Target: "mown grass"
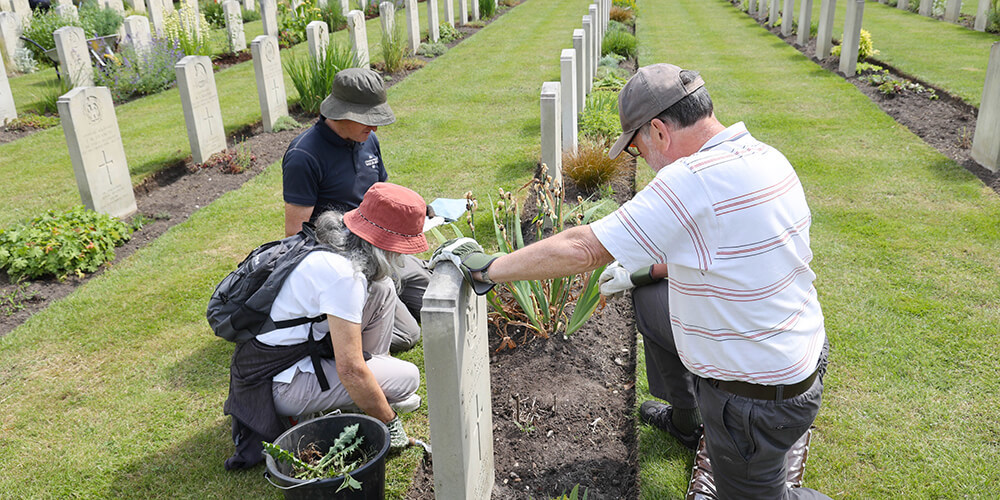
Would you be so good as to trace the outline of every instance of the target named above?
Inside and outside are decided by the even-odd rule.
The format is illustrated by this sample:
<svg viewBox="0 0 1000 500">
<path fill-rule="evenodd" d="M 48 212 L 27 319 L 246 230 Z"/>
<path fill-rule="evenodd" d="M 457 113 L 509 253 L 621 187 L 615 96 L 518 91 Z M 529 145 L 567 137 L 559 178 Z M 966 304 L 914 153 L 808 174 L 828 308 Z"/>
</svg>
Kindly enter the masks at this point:
<svg viewBox="0 0 1000 500">
<path fill-rule="evenodd" d="M 744 120 L 753 135 L 781 150 L 797 168 L 813 212 L 812 240 L 817 286 L 832 347 L 831 364 L 807 467 L 806 484 L 836 498 L 994 497 L 1000 494 L 994 424 L 1000 417 L 997 365 L 990 348 L 1000 335 L 1000 310 L 995 299 L 1000 293 L 1000 268 L 995 257 L 1000 247 L 1000 198 L 960 166 L 939 154 L 886 115 L 848 83 L 818 67 L 722 0 L 649 0 L 639 18 L 640 65 L 669 62 L 701 71 L 715 100 L 717 116 L 726 124 Z M 674 445 L 664 434 L 640 427 L 643 498 L 677 498 L 687 485 L 691 454 Z M 641 392 L 639 402 L 650 396 Z"/>
<path fill-rule="evenodd" d="M 203 318 L 206 301 L 216 283 L 252 248 L 281 234 L 282 215 L 280 167 L 274 163 L 260 176 L 204 208 L 125 261 L 38 314 L 0 340 L 0 497 L 54 498 L 71 497 L 146 498 L 150 497 L 251 498 L 280 496 L 260 476 L 261 468 L 244 473 L 226 473 L 220 464 L 232 451 L 228 419 L 220 411 L 228 389 L 228 363 L 232 345 L 213 337 Z M 542 80 L 558 77 L 558 50 L 567 45 L 585 3 L 579 0 L 527 2 L 388 91 L 398 122 L 379 131 L 391 179 L 420 191 L 428 201 L 438 196 L 456 197 L 468 189 L 485 194 L 499 185 L 510 188 L 526 182 L 538 157 L 538 94 Z M 388 462 L 388 497 L 398 499 L 406 489 L 421 452 L 412 449 Z M 428 438 L 426 408 L 404 418 L 410 435 Z M 404 356 L 423 368 L 422 352 L 419 347 Z M 487 117 L 484 126 L 475 125 L 477 117 Z"/>
<path fill-rule="evenodd" d="M 978 107 L 981 100 L 986 69 L 991 45 L 1000 39 L 1000 35 L 980 32 L 954 24 L 930 18 L 875 2 L 866 1 L 864 11 L 863 28 L 871 33 L 875 48 L 882 52 L 874 58 L 890 64 L 907 73 L 946 90 L 969 104 Z M 837 5 L 833 33 L 835 38 L 842 37 L 847 2 L 841 1 Z M 815 0 L 812 12 L 812 23 L 819 23 L 819 2 Z M 795 17 L 797 21 L 800 3 L 796 2 Z M 976 2 L 964 2 L 973 4 L 973 16 Z"/>
</svg>

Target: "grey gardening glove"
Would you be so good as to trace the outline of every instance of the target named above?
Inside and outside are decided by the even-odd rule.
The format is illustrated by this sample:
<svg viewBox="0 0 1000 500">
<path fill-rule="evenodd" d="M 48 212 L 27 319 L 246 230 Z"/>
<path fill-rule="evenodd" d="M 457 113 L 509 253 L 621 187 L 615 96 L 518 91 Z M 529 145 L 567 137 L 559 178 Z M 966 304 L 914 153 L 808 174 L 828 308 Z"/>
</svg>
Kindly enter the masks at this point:
<svg viewBox="0 0 1000 500">
<path fill-rule="evenodd" d="M 641 268 L 634 272 L 630 273 L 616 260 L 606 267 L 599 278 L 599 286 L 601 294 L 613 298 L 623 295 L 624 291 L 629 290 L 637 286 L 643 286 L 654 283 L 661 280 L 652 277 L 652 266 L 648 266 Z"/>
<path fill-rule="evenodd" d="M 470 284 L 477 295 L 484 295 L 495 286 L 495 283 L 474 280 L 471 273 L 485 270 L 497 257 L 486 254 L 478 242 L 471 238 L 466 237 L 446 241 L 434 252 L 428 264 L 429 268 L 434 269 L 439 262 L 449 261 L 455 264 L 460 270 L 465 280 Z"/>
<path fill-rule="evenodd" d="M 390 446 L 391 449 L 399 449 L 407 447 L 410 443 L 402 423 L 398 415 L 386 424 L 389 430 Z"/>
</svg>

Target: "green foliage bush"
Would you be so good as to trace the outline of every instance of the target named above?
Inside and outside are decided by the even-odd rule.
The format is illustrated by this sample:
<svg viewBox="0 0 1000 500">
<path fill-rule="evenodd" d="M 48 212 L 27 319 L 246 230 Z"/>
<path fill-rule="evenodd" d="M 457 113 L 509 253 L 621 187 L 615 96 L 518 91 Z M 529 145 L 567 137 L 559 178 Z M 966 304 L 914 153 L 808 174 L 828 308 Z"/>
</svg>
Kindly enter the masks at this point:
<svg viewBox="0 0 1000 500">
<path fill-rule="evenodd" d="M 439 41 L 446 44 L 462 38 L 463 34 L 447 22 L 442 22 L 439 27 Z"/>
<path fill-rule="evenodd" d="M 449 48 L 443 43 L 437 42 L 435 43 L 422 43 L 417 50 L 417 54 L 425 57 L 432 58 L 437 57 L 445 53 Z"/>
<path fill-rule="evenodd" d="M 60 124 L 60 120 L 58 116 L 48 116 L 31 113 L 21 113 L 18 117 L 7 121 L 5 128 L 9 131 L 21 131 L 43 129 L 54 127 Z"/>
<path fill-rule="evenodd" d="M 247 23 L 260 20 L 261 18 L 260 12 L 257 10 L 250 10 L 241 7 L 241 13 L 243 22 Z"/>
<path fill-rule="evenodd" d="M 636 56 L 637 39 L 631 34 L 624 31 L 608 31 L 605 36 L 602 46 L 602 56 L 612 52 L 628 58 L 632 58 Z"/>
<path fill-rule="evenodd" d="M 292 45 L 300 43 L 306 39 L 306 27 L 310 22 L 322 19 L 322 12 L 316 5 L 315 0 L 304 0 L 302 3 L 293 8 L 291 4 L 283 1 L 278 3 L 279 25 L 279 39 L 285 45 Z M 328 2 L 328 8 L 330 3 L 337 3 L 335 2 Z"/>
<path fill-rule="evenodd" d="M 493 17 L 496 13 L 496 7 L 495 0 L 478 0 L 479 3 L 480 15 L 482 19 L 488 19 Z"/>
<path fill-rule="evenodd" d="M 562 173 L 572 180 L 581 191 L 588 193 L 592 193 L 607 185 L 625 169 L 632 158 L 628 155 L 619 155 L 616 159 L 609 158 L 604 144 L 589 140 L 584 140 L 579 143 L 576 153 L 571 151 L 564 153 L 562 160 Z"/>
<path fill-rule="evenodd" d="M 607 32 L 614 31 L 618 31 L 631 32 L 626 24 L 613 20 L 609 20 Z"/>
<path fill-rule="evenodd" d="M 404 68 L 404 59 L 408 51 L 408 43 L 404 36 L 402 23 L 395 23 L 394 28 L 392 33 L 382 32 L 381 39 L 379 47 L 386 73 L 392 74 L 398 72 Z"/>
<path fill-rule="evenodd" d="M 133 231 L 132 227 L 115 218 L 79 206 L 62 213 L 51 211 L 28 222 L 0 231 L 0 265 L 13 280 L 30 279 L 51 275 L 61 279 L 71 273 L 81 275 L 97 271 L 102 265 L 114 259 L 114 248 L 129 240 Z"/>
<path fill-rule="evenodd" d="M 112 9 L 104 9 L 99 7 L 95 0 L 86 0 L 80 5 L 78 18 L 59 16 L 53 8 L 46 11 L 39 9 L 33 10 L 31 23 L 25 27 L 22 35 L 38 44 L 41 48 L 30 43 L 25 44 L 33 54 L 36 61 L 46 65 L 53 65 L 51 60 L 43 51 L 55 48 L 53 33 L 56 29 L 66 26 L 73 26 L 83 28 L 87 37 L 103 36 L 116 34 L 123 21 L 122 16 Z"/>
<path fill-rule="evenodd" d="M 206 20 L 212 27 L 222 29 L 226 28 L 226 20 L 223 10 L 222 3 L 214 0 L 204 0 L 199 3 L 199 10 L 204 16 Z"/>
<path fill-rule="evenodd" d="M 616 139 L 622 132 L 620 125 L 617 106 L 618 93 L 613 91 L 594 91 L 587 98 L 585 108 L 579 118 L 579 130 L 581 135 L 603 144 L 607 145 Z"/>
<path fill-rule="evenodd" d="M 326 6 L 319 9 L 319 13 L 320 19 L 327 23 L 329 32 L 331 33 L 345 29 L 347 25 L 346 18 L 341 10 L 338 2 L 329 1 Z"/>
<path fill-rule="evenodd" d="M 322 101 L 330 92 L 336 73 L 343 69 L 358 66 L 355 55 L 351 49 L 344 44 L 338 44 L 331 42 L 322 61 L 317 61 L 307 54 L 289 57 L 284 61 L 284 67 L 300 97 L 299 105 L 305 111 L 311 113 L 319 113 L 319 108 Z"/>
<path fill-rule="evenodd" d="M 870 32 L 862 28 L 860 32 L 859 48 L 857 60 L 862 61 L 881 52 L 874 48 Z M 841 45 L 836 45 L 831 50 L 831 55 L 835 57 L 839 57 L 842 49 Z"/>
<path fill-rule="evenodd" d="M 88 36 L 106 36 L 116 34 L 122 25 L 124 17 L 112 8 L 101 8 L 96 0 L 84 0 L 80 5 L 78 12 L 83 28 Z"/>
<path fill-rule="evenodd" d="M 155 94 L 171 86 L 176 80 L 175 64 L 185 55 L 178 46 L 166 40 L 154 39 L 145 53 L 138 53 L 132 45 L 124 45 L 121 51 L 113 56 L 105 57 L 105 66 L 94 68 L 95 85 L 108 87 L 115 103 L 124 102 L 138 96 Z"/>
</svg>

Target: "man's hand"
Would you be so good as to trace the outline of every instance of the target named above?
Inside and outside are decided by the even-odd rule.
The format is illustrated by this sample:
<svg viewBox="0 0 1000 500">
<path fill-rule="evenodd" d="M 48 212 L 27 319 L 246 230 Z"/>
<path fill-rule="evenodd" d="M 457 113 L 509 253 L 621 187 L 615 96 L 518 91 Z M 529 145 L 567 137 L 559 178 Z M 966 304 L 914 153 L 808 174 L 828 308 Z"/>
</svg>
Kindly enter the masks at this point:
<svg viewBox="0 0 1000 500">
<path fill-rule="evenodd" d="M 389 430 L 390 446 L 391 449 L 399 449 L 404 448 L 410 444 L 409 440 L 398 414 L 386 424 Z"/>
<path fill-rule="evenodd" d="M 599 278 L 599 285 L 600 293 L 608 297 L 614 298 L 622 296 L 626 290 L 631 290 L 634 286 L 630 277 L 631 273 L 621 266 L 617 260 L 606 266 Z"/>
<path fill-rule="evenodd" d="M 475 280 L 471 273 L 485 270 L 498 257 L 487 255 L 477 241 L 471 238 L 459 238 L 444 242 L 433 254 L 431 259 L 428 263 L 429 268 L 434 269 L 439 262 L 449 261 L 456 265 L 461 271 L 465 280 L 472 286 L 476 294 L 484 296 L 496 283 Z"/>
</svg>

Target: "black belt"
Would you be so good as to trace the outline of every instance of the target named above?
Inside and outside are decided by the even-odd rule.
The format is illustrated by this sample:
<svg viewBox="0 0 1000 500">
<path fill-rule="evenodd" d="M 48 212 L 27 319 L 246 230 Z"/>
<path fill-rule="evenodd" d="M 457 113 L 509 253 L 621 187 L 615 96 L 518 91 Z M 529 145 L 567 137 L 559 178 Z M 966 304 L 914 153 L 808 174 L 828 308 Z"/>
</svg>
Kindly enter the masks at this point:
<svg viewBox="0 0 1000 500">
<path fill-rule="evenodd" d="M 712 386 L 736 395 L 754 399 L 780 401 L 798 396 L 806 392 L 813 384 L 818 374 L 819 370 L 817 369 L 805 379 L 797 383 L 789 385 L 761 385 L 738 381 L 725 381 L 713 379 L 706 379 Z"/>
</svg>

